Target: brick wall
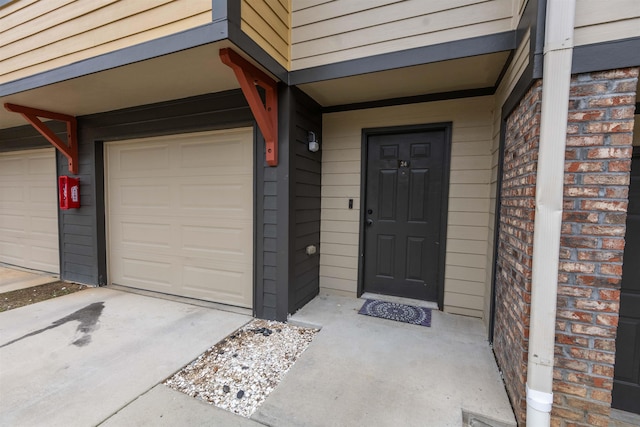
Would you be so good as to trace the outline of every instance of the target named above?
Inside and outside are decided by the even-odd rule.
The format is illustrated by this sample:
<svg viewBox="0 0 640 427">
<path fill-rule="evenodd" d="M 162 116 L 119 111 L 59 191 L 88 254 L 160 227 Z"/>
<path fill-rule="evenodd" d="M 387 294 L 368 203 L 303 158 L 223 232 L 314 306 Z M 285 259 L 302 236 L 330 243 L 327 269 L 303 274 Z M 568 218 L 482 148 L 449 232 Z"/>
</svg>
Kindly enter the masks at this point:
<svg viewBox="0 0 640 427">
<path fill-rule="evenodd" d="M 617 327 L 630 167 L 638 69 L 625 69 L 572 76 L 565 168 L 564 206 L 560 256 L 552 426 L 608 425 L 615 358 L 615 339 Z M 506 122 L 496 280 L 496 301 L 494 349 L 519 426 L 525 425 L 526 407 L 525 389 L 527 366 L 535 192 L 542 82 L 538 81 L 528 92 Z"/>
<path fill-rule="evenodd" d="M 552 412 L 552 426 L 608 425 L 615 356 L 615 340 L 618 315 L 630 167 L 631 161 L 635 95 L 638 73 L 638 69 L 624 69 L 573 76 L 571 85 L 565 171 L 564 206 L 561 242 L 556 339 L 556 356 L 554 374 L 554 408 Z"/>
<path fill-rule="evenodd" d="M 506 126 L 500 216 L 495 293 L 496 307 L 494 337 L 494 350 L 499 365 L 503 373 L 506 387 L 519 425 L 524 425 L 526 406 L 525 384 L 526 380 L 530 308 L 531 276 L 534 221 L 535 193 L 542 85 L 538 81 L 528 92 L 518 106 L 507 120 Z"/>
</svg>

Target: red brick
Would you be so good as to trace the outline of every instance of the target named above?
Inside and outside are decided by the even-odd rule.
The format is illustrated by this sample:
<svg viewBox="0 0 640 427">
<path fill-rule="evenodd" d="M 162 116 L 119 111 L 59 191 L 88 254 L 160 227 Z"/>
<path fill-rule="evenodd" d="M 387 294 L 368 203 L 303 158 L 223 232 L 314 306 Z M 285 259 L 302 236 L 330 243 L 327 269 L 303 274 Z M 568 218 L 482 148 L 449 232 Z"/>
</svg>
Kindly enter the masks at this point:
<svg viewBox="0 0 640 427">
<path fill-rule="evenodd" d="M 593 300 L 584 300 L 580 299 L 575 301 L 575 305 L 577 309 L 603 312 L 618 313 L 619 309 L 619 302 L 609 302 Z"/>
<path fill-rule="evenodd" d="M 610 421 L 608 416 L 603 416 L 591 414 L 589 414 L 587 419 L 588 423 L 588 425 L 592 426 L 601 427 L 608 427 L 609 425 L 609 421 Z"/>
<path fill-rule="evenodd" d="M 612 236 L 624 236 L 626 231 L 626 227 L 622 226 L 602 225 L 583 225 L 581 230 L 583 234 L 589 235 Z"/>
<path fill-rule="evenodd" d="M 557 310 L 557 317 L 562 319 L 573 320 L 585 323 L 589 323 L 589 324 L 593 322 L 593 314 L 587 312 L 567 310 Z"/>
<path fill-rule="evenodd" d="M 618 262 L 622 262 L 622 253 L 618 251 L 614 252 L 600 250 L 588 251 L 583 251 L 578 251 L 578 260 L 585 261 L 599 261 Z"/>
<path fill-rule="evenodd" d="M 597 213 L 591 212 L 586 212 L 564 211 L 563 214 L 563 221 L 568 222 L 594 223 L 598 223 L 599 217 Z M 586 200 L 581 203 L 586 203 Z"/>
<path fill-rule="evenodd" d="M 627 216 L 626 213 L 608 213 L 604 215 L 604 223 L 607 224 L 625 225 Z"/>
<path fill-rule="evenodd" d="M 565 172 L 600 172 L 604 171 L 605 167 L 604 166 L 604 162 L 590 161 L 580 161 L 576 162 L 565 162 Z"/>
<path fill-rule="evenodd" d="M 591 200 L 586 200 L 581 203 L 581 209 L 587 211 L 595 211 L 618 212 L 626 212 L 627 210 L 628 202 L 624 201 L 613 201 Z"/>
<path fill-rule="evenodd" d="M 618 315 L 614 315 L 598 314 L 596 317 L 596 324 L 600 325 L 617 327 L 618 325 Z"/>
<path fill-rule="evenodd" d="M 627 199 L 628 197 L 628 187 L 609 187 L 605 189 L 605 197 L 609 198 L 622 199 Z"/>
<path fill-rule="evenodd" d="M 570 296 L 575 297 L 589 298 L 592 296 L 593 290 L 590 288 L 570 286 L 558 286 L 558 294 Z"/>
<path fill-rule="evenodd" d="M 621 238 L 615 239 L 617 238 L 612 238 L 614 239 L 602 239 L 602 248 L 605 249 L 616 249 L 623 250 L 625 246 L 625 240 Z"/>
<path fill-rule="evenodd" d="M 586 185 L 608 185 L 625 186 L 629 184 L 629 175 L 625 173 L 620 173 L 616 174 L 611 173 L 607 174 L 588 174 L 583 177 L 583 183 Z"/>
<path fill-rule="evenodd" d="M 600 300 L 609 301 L 613 301 L 618 302 L 620 298 L 620 290 L 615 290 L 607 289 L 605 290 L 600 290 L 598 291 L 598 295 Z"/>
<path fill-rule="evenodd" d="M 614 372 L 614 368 L 612 367 L 614 366 L 594 364 L 596 365 L 593 365 L 593 373 L 597 375 L 601 375 L 609 378 L 613 378 Z"/>
<path fill-rule="evenodd" d="M 635 108 L 632 106 L 626 106 L 628 107 L 615 108 L 611 109 L 611 117 L 613 120 L 626 119 L 633 119 L 634 117 L 634 112 Z"/>
<path fill-rule="evenodd" d="M 595 270 L 595 264 L 588 263 L 572 262 L 559 262 L 559 270 L 564 272 L 583 273 L 593 273 Z"/>
<path fill-rule="evenodd" d="M 629 78 L 638 77 L 638 68 L 635 67 L 631 68 L 625 68 L 603 71 L 595 72 L 590 74 L 591 78 L 595 80 L 602 79 L 624 79 Z"/>
<path fill-rule="evenodd" d="M 598 239 L 593 237 L 588 237 L 566 236 L 561 236 L 561 245 L 566 247 L 577 248 L 591 248 L 595 249 L 598 245 Z"/>
<path fill-rule="evenodd" d="M 617 276 L 622 276 L 622 265 L 620 264 L 603 264 L 600 268 L 600 272 L 603 274 Z"/>
<path fill-rule="evenodd" d="M 575 281 L 577 285 L 581 285 L 603 287 L 608 287 L 619 288 L 621 279 L 620 277 L 606 277 L 591 275 L 576 275 Z"/>
<path fill-rule="evenodd" d="M 608 340 L 604 339 L 595 339 L 594 342 L 594 347 L 596 350 L 600 350 L 614 352 L 616 348 L 616 344 L 615 340 L 611 339 Z M 615 324 L 617 327 L 617 324 L 618 316 L 609 316 L 613 318 L 615 317 Z M 602 315 L 598 315 L 599 318 Z"/>
<path fill-rule="evenodd" d="M 611 404 L 611 392 L 607 391 L 596 390 L 592 390 L 591 393 L 591 399 L 592 399 Z"/>
<path fill-rule="evenodd" d="M 583 386 L 578 386 L 566 383 L 567 382 L 554 382 L 553 387 L 554 391 L 581 397 L 587 397 L 587 388 Z"/>
<path fill-rule="evenodd" d="M 568 115 L 568 122 L 581 122 L 586 121 L 601 120 L 605 118 L 606 111 L 602 109 L 595 110 L 585 110 L 569 112 Z"/>
<path fill-rule="evenodd" d="M 621 96 L 600 97 L 589 99 L 588 105 L 590 108 L 595 107 L 604 107 L 635 104 L 635 97 L 632 95 L 623 95 Z"/>
<path fill-rule="evenodd" d="M 567 137 L 566 141 L 566 145 L 570 147 L 574 146 L 578 147 L 593 146 L 600 146 L 604 145 L 604 135 L 590 135 L 588 136 L 571 136 Z"/>
<path fill-rule="evenodd" d="M 633 137 L 631 134 L 613 134 L 609 136 L 609 137 L 611 145 L 620 145 L 624 146 L 625 145 L 629 146 L 632 145 Z"/>
<path fill-rule="evenodd" d="M 606 148 L 592 148 L 587 151 L 587 158 L 592 159 L 614 159 L 618 158 L 627 159 L 631 157 L 631 147 L 608 147 Z"/>
<path fill-rule="evenodd" d="M 612 328 L 603 327 L 599 326 L 594 326 L 579 324 L 574 324 L 570 327 L 572 332 L 578 334 L 594 336 L 603 337 L 615 337 L 616 330 Z M 594 358 L 590 360 L 595 360 Z"/>
<path fill-rule="evenodd" d="M 608 170 L 612 172 L 629 172 L 631 167 L 631 161 L 629 160 L 621 160 L 619 161 L 610 161 L 608 164 Z"/>
</svg>

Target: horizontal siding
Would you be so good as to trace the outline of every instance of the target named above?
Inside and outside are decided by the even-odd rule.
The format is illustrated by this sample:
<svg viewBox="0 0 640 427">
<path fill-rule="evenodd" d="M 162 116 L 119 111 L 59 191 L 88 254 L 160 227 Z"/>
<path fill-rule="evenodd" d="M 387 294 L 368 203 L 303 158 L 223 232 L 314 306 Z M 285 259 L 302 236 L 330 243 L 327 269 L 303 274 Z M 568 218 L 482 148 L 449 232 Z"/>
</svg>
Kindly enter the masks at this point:
<svg viewBox="0 0 640 427">
<path fill-rule="evenodd" d="M 513 0 L 358 0 L 336 0 L 331 2 L 314 1 L 295 2 L 292 14 L 292 34 L 291 63 L 292 69 L 300 69 L 373 55 L 507 31 L 513 28 Z"/>
<path fill-rule="evenodd" d="M 492 121 L 493 96 L 461 100 L 454 100 L 327 114 L 323 117 L 323 133 L 320 286 L 322 290 L 354 295 L 357 291 L 358 255 L 360 210 L 361 134 L 363 128 L 445 122 L 453 122 L 452 137 L 452 153 L 445 280 L 445 311 L 482 317 L 486 274 L 490 201 Z M 353 209 L 348 209 L 349 198 L 354 199 Z"/>
<path fill-rule="evenodd" d="M 618 0 L 614 2 L 598 0 L 581 0 L 576 2 L 574 44 L 577 46 L 640 36 L 640 0 Z"/>
<path fill-rule="evenodd" d="M 288 69 L 290 65 L 291 4 L 291 0 L 242 0 L 241 5 L 241 29 L 259 45 L 281 64 Z"/>
<path fill-rule="evenodd" d="M 3 24 L 0 28 L 0 47 L 2 54 L 0 61 L 0 83 L 10 81 L 171 34 L 211 22 L 211 0 L 155 0 L 135 1 L 113 0 L 41 0 L 33 2 L 18 2 L 0 10 L 0 18 Z"/>
</svg>

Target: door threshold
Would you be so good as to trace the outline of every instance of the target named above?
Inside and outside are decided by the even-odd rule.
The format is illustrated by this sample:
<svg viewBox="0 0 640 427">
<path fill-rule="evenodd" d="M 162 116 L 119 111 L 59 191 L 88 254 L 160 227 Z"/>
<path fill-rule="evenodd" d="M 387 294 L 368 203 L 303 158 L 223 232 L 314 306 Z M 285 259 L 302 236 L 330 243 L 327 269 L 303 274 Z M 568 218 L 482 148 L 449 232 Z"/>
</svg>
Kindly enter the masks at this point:
<svg viewBox="0 0 640 427">
<path fill-rule="evenodd" d="M 410 305 L 428 308 L 435 310 L 439 310 L 436 302 L 420 300 L 413 299 L 409 298 L 401 297 L 366 292 L 361 295 L 360 299 L 372 299 L 390 302 L 408 305 Z"/>
<path fill-rule="evenodd" d="M 140 295 L 173 301 L 187 304 L 229 312 L 246 315 L 253 317 L 253 312 L 251 309 L 203 300 L 191 298 L 151 291 L 131 287 L 117 284 L 109 284 L 106 288 L 132 293 Z"/>
</svg>

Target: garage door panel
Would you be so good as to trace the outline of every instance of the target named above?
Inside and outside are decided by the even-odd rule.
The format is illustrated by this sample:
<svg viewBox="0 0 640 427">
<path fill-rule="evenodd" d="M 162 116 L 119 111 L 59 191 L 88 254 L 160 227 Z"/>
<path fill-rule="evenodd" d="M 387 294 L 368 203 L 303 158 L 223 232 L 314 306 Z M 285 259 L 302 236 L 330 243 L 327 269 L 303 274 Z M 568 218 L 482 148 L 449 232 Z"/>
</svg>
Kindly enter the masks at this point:
<svg viewBox="0 0 640 427">
<path fill-rule="evenodd" d="M 170 249 L 171 234 L 172 232 L 170 224 L 164 223 L 152 223 L 148 222 L 144 223 L 140 221 L 127 221 L 125 222 L 120 222 L 114 225 L 114 231 L 117 240 L 121 241 L 125 245 L 154 247 Z"/>
<path fill-rule="evenodd" d="M 53 149 L 44 149 L 4 153 L 0 154 L 0 262 L 18 265 L 23 267 L 55 273 L 59 273 L 58 231 L 55 153 Z"/>
<path fill-rule="evenodd" d="M 221 131 L 110 143 L 106 145 L 108 222 L 110 279 L 118 284 L 251 308 L 253 284 L 253 129 Z M 150 165 L 135 169 L 134 162 L 146 161 L 146 153 L 151 153 Z M 154 152 L 154 144 L 162 148 Z"/>
<path fill-rule="evenodd" d="M 165 170 L 169 168 L 169 157 L 170 159 L 169 144 L 157 142 L 155 143 L 137 144 L 135 148 L 127 148 L 123 147 L 115 156 L 111 158 L 113 170 L 119 172 L 119 177 L 126 178 L 143 176 L 149 171 Z"/>
<path fill-rule="evenodd" d="M 112 265 L 112 274 L 116 275 L 121 278 L 113 283 L 115 283 L 141 287 L 146 288 L 152 286 L 156 290 L 164 291 L 173 289 L 174 278 L 172 273 L 174 269 L 169 261 L 141 259 L 137 258 L 133 254 L 128 257 L 123 255 L 122 260 Z"/>
</svg>

